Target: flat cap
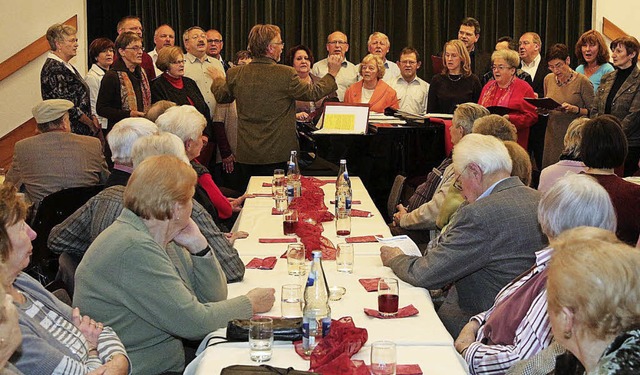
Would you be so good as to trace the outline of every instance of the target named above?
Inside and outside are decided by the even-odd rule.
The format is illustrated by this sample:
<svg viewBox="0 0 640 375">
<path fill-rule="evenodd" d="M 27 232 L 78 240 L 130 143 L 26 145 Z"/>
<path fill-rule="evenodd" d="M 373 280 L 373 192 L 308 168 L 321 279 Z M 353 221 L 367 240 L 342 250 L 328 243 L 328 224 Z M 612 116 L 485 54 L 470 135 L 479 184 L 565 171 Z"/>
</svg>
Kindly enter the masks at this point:
<svg viewBox="0 0 640 375">
<path fill-rule="evenodd" d="M 74 107 L 74 105 L 71 101 L 64 99 L 48 99 L 50 100 L 45 100 L 33 108 L 32 112 L 35 119 L 38 124 L 43 124 L 57 119 L 61 117 L 70 109 Z"/>
</svg>

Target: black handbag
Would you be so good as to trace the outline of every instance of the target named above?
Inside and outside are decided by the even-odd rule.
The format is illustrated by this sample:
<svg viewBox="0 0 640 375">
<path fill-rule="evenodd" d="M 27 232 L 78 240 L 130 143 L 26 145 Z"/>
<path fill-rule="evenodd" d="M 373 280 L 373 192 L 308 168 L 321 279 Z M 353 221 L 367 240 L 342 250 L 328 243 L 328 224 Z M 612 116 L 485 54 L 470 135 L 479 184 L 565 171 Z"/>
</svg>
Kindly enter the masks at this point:
<svg viewBox="0 0 640 375">
<path fill-rule="evenodd" d="M 265 374 L 295 375 L 311 374 L 320 375 L 313 372 L 306 371 L 296 370 L 292 368 L 286 368 L 288 369 L 274 367 L 267 365 L 254 366 L 250 365 L 233 365 L 225 368 L 221 370 L 221 375 L 242 375 Z"/>
<path fill-rule="evenodd" d="M 302 318 L 273 318 L 273 330 L 274 340 L 281 341 L 298 341 L 302 339 Z M 248 337 L 250 324 L 250 320 L 237 320 L 228 321 L 227 332 L 227 341 L 248 342 Z"/>
</svg>

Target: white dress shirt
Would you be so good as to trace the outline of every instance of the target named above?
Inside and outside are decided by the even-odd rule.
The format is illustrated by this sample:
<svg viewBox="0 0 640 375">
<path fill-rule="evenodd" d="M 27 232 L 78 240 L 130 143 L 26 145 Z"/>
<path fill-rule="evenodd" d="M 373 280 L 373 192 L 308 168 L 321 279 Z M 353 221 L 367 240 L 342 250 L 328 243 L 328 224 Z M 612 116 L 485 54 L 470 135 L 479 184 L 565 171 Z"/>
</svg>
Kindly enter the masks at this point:
<svg viewBox="0 0 640 375">
<path fill-rule="evenodd" d="M 355 65 L 345 59 L 343 60 L 341 68 L 336 77 L 336 82 L 338 86 L 337 94 L 340 101 L 344 101 L 344 95 L 347 88 L 358 80 L 358 70 Z M 326 58 L 315 63 L 312 68 L 311 73 L 312 74 L 320 78 L 324 77 L 328 72 L 328 60 Z"/>
<path fill-rule="evenodd" d="M 525 63 L 524 60 L 521 60 L 521 69 L 530 75 L 531 75 L 532 80 L 534 78 L 541 60 L 541 56 L 539 53 L 530 64 Z"/>
<path fill-rule="evenodd" d="M 395 90 L 400 103 L 399 109 L 402 111 L 418 114 L 426 113 L 428 95 L 429 85 L 428 83 L 416 76 L 411 82 L 407 82 L 401 75 L 389 83 L 391 87 Z"/>
<path fill-rule="evenodd" d="M 159 77 L 163 72 L 159 69 L 157 68 L 156 64 L 158 56 L 158 53 L 156 48 L 153 49 L 153 50 L 148 53 L 148 55 L 152 58 L 153 64 L 154 69 L 156 74 L 156 77 Z"/>
<path fill-rule="evenodd" d="M 188 53 L 185 55 L 185 76 L 194 80 L 203 95 L 206 102 L 210 110 L 210 116 L 213 117 L 215 109 L 217 103 L 211 90 L 212 78 L 207 74 L 207 70 L 212 67 L 220 70 L 226 77 L 226 74 L 222 65 L 219 60 L 213 58 L 205 55 L 202 61 L 192 54 Z"/>
</svg>

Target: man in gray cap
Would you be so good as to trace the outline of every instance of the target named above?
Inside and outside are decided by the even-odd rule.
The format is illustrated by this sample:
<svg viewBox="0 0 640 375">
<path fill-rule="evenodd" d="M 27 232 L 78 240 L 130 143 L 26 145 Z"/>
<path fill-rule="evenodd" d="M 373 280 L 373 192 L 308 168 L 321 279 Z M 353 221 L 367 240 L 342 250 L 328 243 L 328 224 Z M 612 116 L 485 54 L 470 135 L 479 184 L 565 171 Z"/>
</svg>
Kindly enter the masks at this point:
<svg viewBox="0 0 640 375">
<path fill-rule="evenodd" d="M 14 151 L 13 163 L 7 173 L 5 183 L 11 183 L 24 190 L 29 200 L 37 205 L 44 198 L 53 193 L 67 188 L 88 186 L 104 184 L 109 174 L 102 150 L 101 142 L 97 138 L 70 133 L 70 123 L 68 110 L 74 106 L 72 102 L 64 99 L 51 99 L 44 101 L 33 108 L 32 112 L 37 123 L 37 128 L 40 134 L 24 139 L 16 143 Z"/>
</svg>

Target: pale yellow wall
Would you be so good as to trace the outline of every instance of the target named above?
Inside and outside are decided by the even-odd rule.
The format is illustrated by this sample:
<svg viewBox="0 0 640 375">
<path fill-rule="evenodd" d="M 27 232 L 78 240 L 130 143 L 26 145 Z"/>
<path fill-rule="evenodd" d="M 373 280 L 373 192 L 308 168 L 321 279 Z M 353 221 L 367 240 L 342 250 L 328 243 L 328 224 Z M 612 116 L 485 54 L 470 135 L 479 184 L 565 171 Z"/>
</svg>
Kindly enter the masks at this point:
<svg viewBox="0 0 640 375">
<path fill-rule="evenodd" d="M 0 0 L 0 34 L 2 38 L 0 44 L 0 61 L 4 61 L 11 56 L 45 34 L 48 27 L 55 23 L 62 23 L 74 15 L 78 17 L 78 36 L 80 43 L 77 56 L 71 62 L 83 76 L 87 72 L 86 13 L 85 0 Z M 40 71 L 46 57 L 46 53 L 0 82 L 0 138 L 32 117 L 31 108 L 41 101 L 40 88 Z"/>
<path fill-rule="evenodd" d="M 640 2 L 637 0 L 593 0 L 593 28 L 602 32 L 603 17 L 605 17 L 619 27 L 625 32 L 635 37 L 640 39 Z"/>
</svg>

